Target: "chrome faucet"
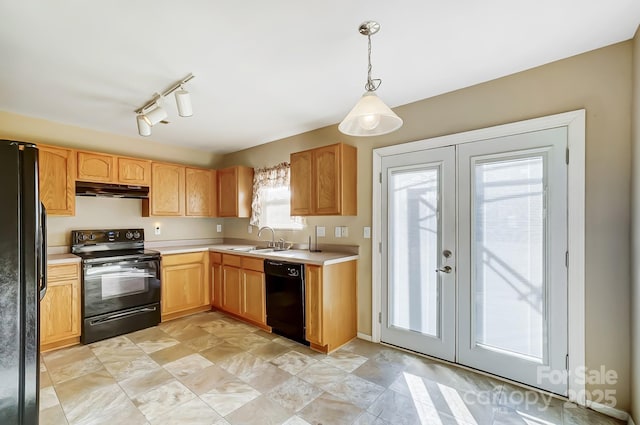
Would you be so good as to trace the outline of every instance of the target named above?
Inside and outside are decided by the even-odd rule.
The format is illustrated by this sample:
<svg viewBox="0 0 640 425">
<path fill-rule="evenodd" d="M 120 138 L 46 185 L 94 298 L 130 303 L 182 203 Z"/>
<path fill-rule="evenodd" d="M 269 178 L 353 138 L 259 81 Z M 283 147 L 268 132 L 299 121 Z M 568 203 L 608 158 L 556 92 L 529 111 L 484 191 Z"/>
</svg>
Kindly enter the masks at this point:
<svg viewBox="0 0 640 425">
<path fill-rule="evenodd" d="M 257 237 L 260 238 L 260 236 L 264 229 L 265 230 L 270 230 L 272 234 L 272 240 L 268 244 L 269 247 L 275 247 L 276 243 L 275 242 L 275 233 L 274 229 L 268 226 L 263 226 L 265 227 L 261 227 L 258 232 Z"/>
</svg>

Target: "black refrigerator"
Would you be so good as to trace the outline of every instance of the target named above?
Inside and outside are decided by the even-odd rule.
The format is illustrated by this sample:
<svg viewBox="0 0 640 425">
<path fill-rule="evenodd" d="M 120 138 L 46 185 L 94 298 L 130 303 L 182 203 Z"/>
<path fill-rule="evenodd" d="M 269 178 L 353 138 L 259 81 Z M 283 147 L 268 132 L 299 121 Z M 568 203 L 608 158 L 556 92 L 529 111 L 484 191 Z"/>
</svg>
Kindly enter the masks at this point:
<svg viewBox="0 0 640 425">
<path fill-rule="evenodd" d="M 32 144 L 5 140 L 0 140 L 0 424 L 38 425 L 39 381 L 39 302 L 46 290 L 46 214 L 39 200 L 38 169 L 38 149 Z"/>
</svg>

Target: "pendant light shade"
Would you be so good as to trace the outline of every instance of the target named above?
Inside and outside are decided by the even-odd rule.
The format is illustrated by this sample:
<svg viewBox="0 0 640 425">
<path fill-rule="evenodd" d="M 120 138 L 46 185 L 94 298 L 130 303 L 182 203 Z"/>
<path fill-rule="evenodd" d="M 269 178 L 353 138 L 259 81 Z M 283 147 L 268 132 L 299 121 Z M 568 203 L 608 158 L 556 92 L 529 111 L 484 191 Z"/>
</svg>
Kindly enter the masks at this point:
<svg viewBox="0 0 640 425">
<path fill-rule="evenodd" d="M 190 93 L 182 88 L 174 92 L 178 112 L 179 116 L 184 117 L 189 117 L 193 115 Z"/>
<path fill-rule="evenodd" d="M 346 135 L 355 136 L 376 136 L 390 133 L 400 128 L 403 124 L 403 120 L 394 113 L 375 93 L 381 83 L 381 79 L 372 79 L 371 74 L 372 67 L 371 62 L 371 36 L 379 31 L 380 25 L 374 21 L 366 21 L 360 25 L 359 30 L 360 34 L 367 36 L 368 40 L 368 66 L 367 81 L 365 85 L 366 91 L 358 102 L 338 126 L 339 131 Z"/>
<path fill-rule="evenodd" d="M 151 134 L 151 127 L 147 122 L 142 114 L 137 115 L 137 120 L 138 132 L 140 136 L 150 136 Z"/>
<path fill-rule="evenodd" d="M 362 97 L 339 125 L 337 129 L 344 134 L 352 136 L 370 136 L 381 135 L 393 132 L 402 126 L 403 120 L 399 117 L 372 91 L 364 92 Z"/>
</svg>

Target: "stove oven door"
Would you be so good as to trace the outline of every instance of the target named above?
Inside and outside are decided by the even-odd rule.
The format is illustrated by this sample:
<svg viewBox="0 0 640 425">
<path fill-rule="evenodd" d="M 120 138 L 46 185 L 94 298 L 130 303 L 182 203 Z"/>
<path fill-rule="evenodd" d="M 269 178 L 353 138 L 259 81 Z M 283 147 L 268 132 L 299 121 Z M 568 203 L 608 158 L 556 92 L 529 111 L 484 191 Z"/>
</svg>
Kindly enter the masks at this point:
<svg viewBox="0 0 640 425">
<path fill-rule="evenodd" d="M 104 314 L 160 302 L 160 261 L 157 257 L 152 259 L 135 259 L 113 262 L 85 263 L 83 277 L 83 315 L 85 319 Z"/>
</svg>

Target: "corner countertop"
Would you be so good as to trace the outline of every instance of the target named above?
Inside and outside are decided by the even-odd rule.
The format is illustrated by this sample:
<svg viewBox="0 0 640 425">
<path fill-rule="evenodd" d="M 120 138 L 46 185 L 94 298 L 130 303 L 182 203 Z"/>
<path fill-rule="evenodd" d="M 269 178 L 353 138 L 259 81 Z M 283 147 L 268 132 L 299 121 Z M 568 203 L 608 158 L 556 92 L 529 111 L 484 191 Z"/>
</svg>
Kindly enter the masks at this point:
<svg viewBox="0 0 640 425">
<path fill-rule="evenodd" d="M 66 253 L 68 254 L 51 254 L 47 255 L 47 264 L 49 265 L 62 264 L 79 263 L 81 262 L 81 258 L 75 255 Z"/>
<path fill-rule="evenodd" d="M 275 251 L 266 253 L 256 252 L 249 252 L 248 250 L 257 246 L 255 245 L 221 244 L 204 244 L 206 245 L 163 246 L 154 246 L 150 249 L 158 250 L 162 255 L 167 255 L 207 251 L 258 258 L 295 262 L 322 266 L 356 260 L 360 257 L 356 254 L 332 251 L 320 252 L 310 252 L 306 250 L 294 249 L 283 251 Z"/>
</svg>

